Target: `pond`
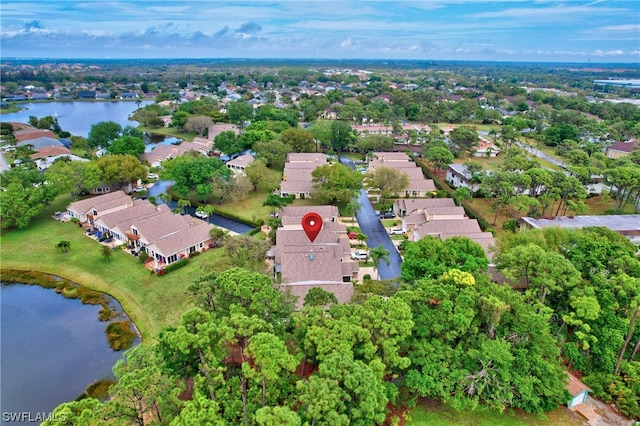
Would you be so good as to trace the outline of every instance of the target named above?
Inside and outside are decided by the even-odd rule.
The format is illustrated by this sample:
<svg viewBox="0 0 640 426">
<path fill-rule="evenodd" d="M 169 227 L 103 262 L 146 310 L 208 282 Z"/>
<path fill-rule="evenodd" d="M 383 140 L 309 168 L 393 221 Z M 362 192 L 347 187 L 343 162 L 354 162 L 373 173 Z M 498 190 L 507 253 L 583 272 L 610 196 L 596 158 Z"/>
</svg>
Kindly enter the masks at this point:
<svg viewBox="0 0 640 426">
<path fill-rule="evenodd" d="M 253 226 L 243 222 L 224 216 L 215 213 L 209 216 L 208 222 L 221 227 L 241 234 L 245 234 L 252 230 Z M 152 185 L 148 190 L 147 195 L 156 197 L 162 193 L 166 193 L 169 188 L 174 182 L 167 180 L 159 180 Z M 174 199 L 166 203 L 169 208 L 174 209 L 178 207 L 178 204 Z M 196 207 L 186 207 L 186 213 L 195 216 Z M 163 204 L 163 200 L 158 199 L 156 200 L 159 204 Z"/>
<path fill-rule="evenodd" d="M 135 101 L 115 101 L 111 102 L 89 101 L 77 102 L 70 101 L 68 102 L 49 102 L 16 104 L 20 107 L 25 109 L 15 113 L 0 114 L 0 120 L 4 122 L 15 122 L 28 123 L 30 115 L 39 118 L 50 116 L 58 119 L 58 123 L 62 129 L 76 136 L 87 137 L 93 124 L 104 121 L 113 121 L 124 127 L 128 125 L 136 127 L 138 123 L 127 118 L 140 107 Z M 153 101 L 141 101 L 140 108 L 149 104 Z"/>
<path fill-rule="evenodd" d="M 123 353 L 113 351 L 108 344 L 105 333 L 107 323 L 98 321 L 99 305 L 84 305 L 80 300 L 64 298 L 53 290 L 33 285 L 15 284 L 0 284 L 0 325 L 2 352 L 0 367 L 1 380 L 0 389 L 0 403 L 3 413 L 48 413 L 61 403 L 74 400 L 92 383 L 102 378 L 113 377 L 112 369 Z M 122 310 L 115 300 L 110 299 L 110 304 Z M 20 424 L 8 422 L 3 418 L 3 424 Z"/>
</svg>

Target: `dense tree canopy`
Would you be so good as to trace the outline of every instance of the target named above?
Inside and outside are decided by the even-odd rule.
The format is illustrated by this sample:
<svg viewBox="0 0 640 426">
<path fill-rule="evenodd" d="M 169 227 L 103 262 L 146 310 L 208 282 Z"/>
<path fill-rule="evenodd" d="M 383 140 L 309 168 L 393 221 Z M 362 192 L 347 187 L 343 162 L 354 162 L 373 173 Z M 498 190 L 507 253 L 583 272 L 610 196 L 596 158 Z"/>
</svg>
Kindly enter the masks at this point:
<svg viewBox="0 0 640 426">
<path fill-rule="evenodd" d="M 328 203 L 347 202 L 352 199 L 355 195 L 362 187 L 363 176 L 357 171 L 339 163 L 327 164 L 315 168 L 312 173 L 312 178 L 314 185 L 314 190 L 312 197 L 322 203 Z"/>
<path fill-rule="evenodd" d="M 219 178 L 223 181 L 229 181 L 232 176 L 231 170 L 225 167 L 223 162 L 214 157 L 192 156 L 182 156 L 166 161 L 163 165 L 168 177 L 175 182 L 173 188 L 181 196 L 185 197 L 192 191 L 209 195 L 214 189 L 212 185 L 214 178 Z"/>
<path fill-rule="evenodd" d="M 0 214 L 2 229 L 23 228 L 27 226 L 33 218 L 43 211 L 45 207 L 51 203 L 58 192 L 59 188 L 46 181 L 46 177 L 36 169 L 28 169 L 17 167 L 3 172 L 0 178 L 0 188 L 2 192 L 0 198 Z"/>
</svg>

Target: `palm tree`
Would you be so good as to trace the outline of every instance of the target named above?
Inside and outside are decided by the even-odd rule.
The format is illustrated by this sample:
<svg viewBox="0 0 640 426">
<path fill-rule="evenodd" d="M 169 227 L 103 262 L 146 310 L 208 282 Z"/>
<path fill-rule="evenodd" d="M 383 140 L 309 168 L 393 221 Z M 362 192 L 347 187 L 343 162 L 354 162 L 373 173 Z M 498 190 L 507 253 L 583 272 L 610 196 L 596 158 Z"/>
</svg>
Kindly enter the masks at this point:
<svg viewBox="0 0 640 426">
<path fill-rule="evenodd" d="M 268 194 L 266 199 L 263 203 L 263 206 L 269 206 L 273 208 L 274 210 L 278 208 L 284 207 L 287 204 L 285 199 L 280 196 L 281 195 L 275 194 Z"/>
<path fill-rule="evenodd" d="M 378 267 L 380 261 L 384 261 L 387 265 L 390 265 L 390 260 L 389 256 L 390 252 L 381 245 L 372 248 L 370 252 L 370 256 L 374 264 L 374 268 L 376 271 L 376 279 L 379 280 L 379 272 Z"/>
<path fill-rule="evenodd" d="M 351 223 L 353 224 L 355 221 L 355 217 L 361 210 L 361 206 L 357 198 L 353 198 L 345 205 L 347 212 L 350 212 L 351 216 Z"/>
<path fill-rule="evenodd" d="M 60 250 L 62 253 L 66 253 L 69 251 L 70 247 L 70 242 L 65 240 L 61 240 L 56 244 L 56 248 Z"/>
<path fill-rule="evenodd" d="M 169 194 L 165 192 L 160 192 L 155 198 L 163 203 L 166 203 L 172 199 L 172 198 Z"/>
<path fill-rule="evenodd" d="M 198 213 L 202 213 L 206 214 L 206 218 L 208 219 L 210 215 L 211 215 L 214 213 L 214 209 L 211 205 L 205 204 L 207 205 L 199 205 L 196 211 Z"/>
<path fill-rule="evenodd" d="M 472 194 L 470 189 L 466 187 L 462 186 L 458 188 L 452 193 L 453 200 L 459 205 L 457 206 L 461 206 L 464 201 L 467 200 L 472 199 Z"/>
<path fill-rule="evenodd" d="M 183 199 L 179 199 L 178 202 L 178 206 L 181 208 L 186 215 L 186 208 L 191 206 L 191 202 L 189 200 Z"/>
<path fill-rule="evenodd" d="M 357 231 L 356 236 L 356 241 L 357 239 L 360 245 L 364 245 L 367 241 L 368 240 L 368 236 L 361 231 Z"/>
</svg>

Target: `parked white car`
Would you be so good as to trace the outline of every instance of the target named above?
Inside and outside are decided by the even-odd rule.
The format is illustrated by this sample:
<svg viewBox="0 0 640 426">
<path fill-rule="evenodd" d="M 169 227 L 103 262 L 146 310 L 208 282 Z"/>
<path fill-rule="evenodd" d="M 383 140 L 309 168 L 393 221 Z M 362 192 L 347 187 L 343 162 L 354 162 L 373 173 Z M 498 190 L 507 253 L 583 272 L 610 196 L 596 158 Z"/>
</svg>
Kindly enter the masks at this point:
<svg viewBox="0 0 640 426">
<path fill-rule="evenodd" d="M 389 228 L 389 234 L 392 235 L 401 235 L 405 233 L 405 232 L 402 228 L 398 227 L 391 227 L 393 228 Z"/>
<path fill-rule="evenodd" d="M 356 260 L 360 260 L 365 261 L 368 259 L 369 255 L 370 254 L 366 251 L 356 251 L 351 253 L 351 259 Z"/>
<path fill-rule="evenodd" d="M 209 216 L 206 212 L 202 211 L 197 211 L 196 210 L 195 215 L 200 218 L 205 219 Z"/>
</svg>

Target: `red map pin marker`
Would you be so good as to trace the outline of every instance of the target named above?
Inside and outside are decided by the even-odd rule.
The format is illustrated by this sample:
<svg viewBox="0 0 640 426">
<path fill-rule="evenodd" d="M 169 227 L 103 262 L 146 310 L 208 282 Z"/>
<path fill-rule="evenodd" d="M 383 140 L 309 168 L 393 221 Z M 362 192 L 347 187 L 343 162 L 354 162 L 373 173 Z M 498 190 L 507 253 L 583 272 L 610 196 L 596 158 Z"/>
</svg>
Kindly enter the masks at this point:
<svg viewBox="0 0 640 426">
<path fill-rule="evenodd" d="M 302 226 L 307 236 L 312 243 L 315 240 L 321 229 L 323 224 L 322 217 L 318 214 L 314 212 L 308 212 L 302 219 Z"/>
</svg>

